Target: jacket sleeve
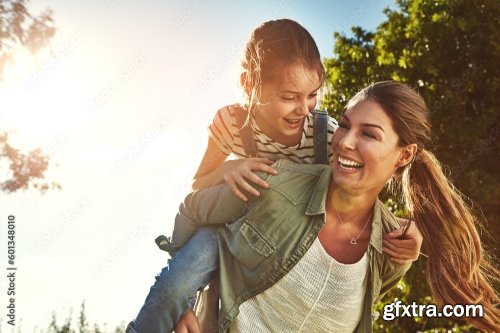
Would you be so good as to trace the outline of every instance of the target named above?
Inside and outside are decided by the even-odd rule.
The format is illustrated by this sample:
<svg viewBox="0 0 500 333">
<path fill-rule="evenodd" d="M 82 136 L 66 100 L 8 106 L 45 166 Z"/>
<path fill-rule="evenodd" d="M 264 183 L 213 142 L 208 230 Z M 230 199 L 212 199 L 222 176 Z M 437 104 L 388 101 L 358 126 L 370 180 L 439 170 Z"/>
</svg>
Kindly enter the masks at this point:
<svg viewBox="0 0 500 333">
<path fill-rule="evenodd" d="M 394 287 L 409 269 L 411 266 L 411 264 L 400 265 L 391 262 L 387 260 L 383 270 L 382 275 L 381 287 L 380 292 L 375 301 L 375 302 L 379 302 L 388 291 Z"/>
<path fill-rule="evenodd" d="M 179 211 L 176 216 L 171 242 L 177 246 L 183 245 L 196 231 L 200 226 L 207 225 L 216 225 L 230 223 L 234 221 L 245 214 L 248 209 L 248 204 L 244 202 L 235 195 L 225 183 L 215 186 L 190 193 L 179 207 Z"/>
</svg>

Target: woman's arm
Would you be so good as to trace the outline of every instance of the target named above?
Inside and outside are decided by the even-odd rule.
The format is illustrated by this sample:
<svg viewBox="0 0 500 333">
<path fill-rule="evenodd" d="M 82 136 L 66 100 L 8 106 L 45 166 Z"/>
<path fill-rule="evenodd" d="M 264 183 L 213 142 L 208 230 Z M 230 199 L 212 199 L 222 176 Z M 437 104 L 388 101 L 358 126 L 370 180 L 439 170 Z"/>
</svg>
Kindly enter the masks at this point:
<svg viewBox="0 0 500 333">
<path fill-rule="evenodd" d="M 402 265 L 395 263 L 391 261 L 387 261 L 383 266 L 381 272 L 381 288 L 378 296 L 376 296 L 375 303 L 380 301 L 386 293 L 398 283 L 398 282 L 411 267 L 411 263 Z"/>
</svg>

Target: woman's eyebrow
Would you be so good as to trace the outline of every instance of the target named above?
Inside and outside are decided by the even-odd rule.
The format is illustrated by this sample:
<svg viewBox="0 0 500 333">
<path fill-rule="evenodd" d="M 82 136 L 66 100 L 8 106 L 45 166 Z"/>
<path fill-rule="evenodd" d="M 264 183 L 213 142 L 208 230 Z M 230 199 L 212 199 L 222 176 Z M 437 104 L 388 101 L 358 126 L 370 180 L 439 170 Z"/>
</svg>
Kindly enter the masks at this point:
<svg viewBox="0 0 500 333">
<path fill-rule="evenodd" d="M 384 129 L 379 125 L 375 124 L 366 123 L 362 123 L 361 126 L 368 127 L 373 127 L 378 128 L 384 132 L 385 133 Z"/>
<path fill-rule="evenodd" d="M 380 125 L 368 123 L 362 123 L 361 126 L 366 127 L 373 127 L 378 128 L 384 132 L 385 134 L 385 131 Z M 350 120 L 348 116 L 344 114 L 342 117 L 342 118 L 346 119 L 350 124 Z"/>
</svg>

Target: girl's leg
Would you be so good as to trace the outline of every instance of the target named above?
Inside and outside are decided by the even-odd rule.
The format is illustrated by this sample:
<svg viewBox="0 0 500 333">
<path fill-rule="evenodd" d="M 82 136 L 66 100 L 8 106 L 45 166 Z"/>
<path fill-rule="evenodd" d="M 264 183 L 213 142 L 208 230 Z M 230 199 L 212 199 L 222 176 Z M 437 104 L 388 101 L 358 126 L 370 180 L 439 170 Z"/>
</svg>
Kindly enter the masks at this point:
<svg viewBox="0 0 500 333">
<path fill-rule="evenodd" d="M 156 278 L 156 281 L 152 287 L 138 315 L 131 325 L 127 328 L 127 332 L 150 333 L 171 333 L 180 317 L 184 312 L 193 307 L 197 290 L 204 288 L 215 274 L 219 263 L 217 235 L 217 227 L 203 227 L 170 259 L 167 265 Z"/>
</svg>

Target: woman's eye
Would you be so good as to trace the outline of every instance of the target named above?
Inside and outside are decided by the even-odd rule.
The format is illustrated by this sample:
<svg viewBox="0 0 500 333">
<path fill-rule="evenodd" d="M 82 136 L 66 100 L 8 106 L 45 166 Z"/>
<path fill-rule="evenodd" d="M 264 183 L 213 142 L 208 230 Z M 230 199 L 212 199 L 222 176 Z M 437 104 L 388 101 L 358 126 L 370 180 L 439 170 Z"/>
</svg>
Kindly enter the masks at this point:
<svg viewBox="0 0 500 333">
<path fill-rule="evenodd" d="M 363 136 L 364 135 L 371 138 L 376 139 L 376 137 L 373 133 L 369 132 L 365 132 L 367 131 L 363 132 Z"/>
</svg>

